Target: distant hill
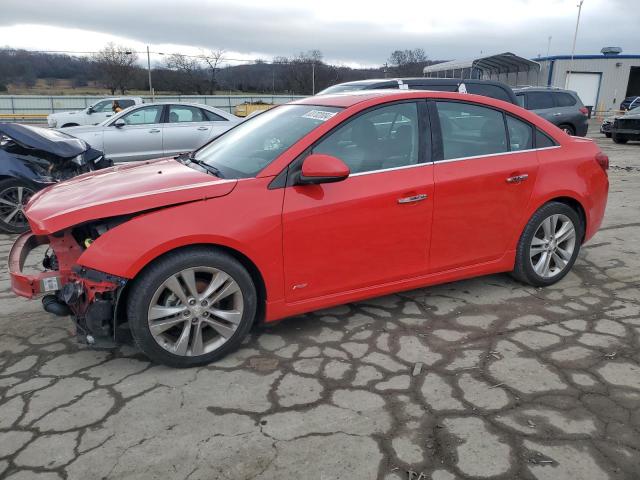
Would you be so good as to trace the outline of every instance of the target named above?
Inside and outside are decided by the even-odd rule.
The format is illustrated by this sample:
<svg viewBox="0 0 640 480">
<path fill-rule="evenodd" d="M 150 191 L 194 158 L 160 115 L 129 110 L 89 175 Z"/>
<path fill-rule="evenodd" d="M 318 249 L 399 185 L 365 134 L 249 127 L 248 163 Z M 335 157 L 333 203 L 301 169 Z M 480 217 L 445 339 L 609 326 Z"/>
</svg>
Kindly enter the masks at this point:
<svg viewBox="0 0 640 480">
<path fill-rule="evenodd" d="M 0 93 L 23 94 L 109 94 L 100 65 L 88 57 L 30 52 L 6 48 L 0 50 Z M 311 94 L 313 89 L 312 64 L 301 56 L 289 59 L 282 58 L 276 63 L 258 62 L 246 65 L 226 66 L 217 70 L 213 90 L 217 93 L 225 92 Z M 398 68 L 391 67 L 369 68 L 355 68 L 331 65 L 315 60 L 315 92 L 319 91 L 333 84 L 361 79 L 397 76 L 401 71 L 404 76 L 420 76 L 424 65 L 439 62 L 428 61 Z M 205 68 L 198 68 L 190 73 L 158 67 L 152 69 L 152 79 L 154 88 L 158 93 L 209 94 L 213 88 Z M 148 92 L 147 70 L 135 65 L 128 76 L 127 93 Z"/>
</svg>

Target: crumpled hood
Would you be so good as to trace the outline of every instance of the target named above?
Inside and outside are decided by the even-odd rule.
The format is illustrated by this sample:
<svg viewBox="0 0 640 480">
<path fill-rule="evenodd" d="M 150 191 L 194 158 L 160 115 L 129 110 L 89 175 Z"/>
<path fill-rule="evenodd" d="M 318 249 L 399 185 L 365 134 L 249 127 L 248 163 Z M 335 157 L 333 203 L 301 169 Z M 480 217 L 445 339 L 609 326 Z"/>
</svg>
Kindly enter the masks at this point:
<svg viewBox="0 0 640 480">
<path fill-rule="evenodd" d="M 228 195 L 234 188 L 238 181 L 221 179 L 193 169 L 173 159 L 160 159 L 149 161 L 137 162 L 88 173 L 44 189 L 33 196 L 25 210 L 26 215 L 35 234 L 41 235 L 53 233 L 88 221 L 129 214 L 172 205 Z"/>
<path fill-rule="evenodd" d="M 79 139 L 58 131 L 40 127 L 10 123 L 0 123 L 0 134 L 8 137 L 12 139 L 17 143 L 26 148 L 46 152 L 62 158 L 72 158 L 85 152 L 89 149 L 89 145 L 83 140 Z"/>
</svg>

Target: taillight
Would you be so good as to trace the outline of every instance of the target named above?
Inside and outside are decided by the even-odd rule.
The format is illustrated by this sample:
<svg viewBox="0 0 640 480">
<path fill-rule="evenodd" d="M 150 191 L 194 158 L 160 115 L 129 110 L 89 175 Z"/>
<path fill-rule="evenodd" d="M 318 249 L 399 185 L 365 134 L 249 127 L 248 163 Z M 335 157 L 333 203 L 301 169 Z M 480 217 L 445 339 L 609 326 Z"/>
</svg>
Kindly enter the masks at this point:
<svg viewBox="0 0 640 480">
<path fill-rule="evenodd" d="M 579 110 L 582 114 L 588 116 L 589 111 L 588 110 L 587 108 L 583 106 L 584 107 L 580 107 Z"/>
<path fill-rule="evenodd" d="M 600 166 L 605 172 L 609 169 L 609 157 L 600 151 L 596 156 L 595 158 L 597 162 Z"/>
</svg>

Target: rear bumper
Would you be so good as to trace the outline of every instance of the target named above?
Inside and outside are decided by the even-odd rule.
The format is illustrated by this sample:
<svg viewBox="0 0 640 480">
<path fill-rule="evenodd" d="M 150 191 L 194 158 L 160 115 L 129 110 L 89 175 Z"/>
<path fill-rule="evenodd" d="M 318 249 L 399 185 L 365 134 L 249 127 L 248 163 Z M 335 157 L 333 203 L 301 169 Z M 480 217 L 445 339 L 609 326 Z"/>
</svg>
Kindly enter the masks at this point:
<svg viewBox="0 0 640 480">
<path fill-rule="evenodd" d="M 32 274 L 27 274 L 23 273 L 24 265 L 29 253 L 34 249 L 41 245 L 48 244 L 50 240 L 45 236 L 38 236 L 30 232 L 21 235 L 16 241 L 10 251 L 8 264 L 12 291 L 16 294 L 28 298 L 32 298 L 39 294 L 57 290 L 59 289 L 63 282 L 60 272 L 56 271 L 50 271 Z"/>
</svg>

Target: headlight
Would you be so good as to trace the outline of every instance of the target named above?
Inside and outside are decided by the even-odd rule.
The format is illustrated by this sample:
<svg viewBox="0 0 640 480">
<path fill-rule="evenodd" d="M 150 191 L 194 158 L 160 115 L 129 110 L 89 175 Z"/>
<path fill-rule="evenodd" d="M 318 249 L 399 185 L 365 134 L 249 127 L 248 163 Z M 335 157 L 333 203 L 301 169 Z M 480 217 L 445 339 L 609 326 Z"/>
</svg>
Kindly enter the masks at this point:
<svg viewBox="0 0 640 480">
<path fill-rule="evenodd" d="M 79 166 L 83 166 L 85 163 L 83 154 L 79 154 L 70 161 Z"/>
</svg>

